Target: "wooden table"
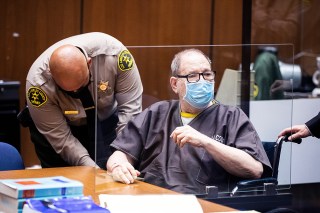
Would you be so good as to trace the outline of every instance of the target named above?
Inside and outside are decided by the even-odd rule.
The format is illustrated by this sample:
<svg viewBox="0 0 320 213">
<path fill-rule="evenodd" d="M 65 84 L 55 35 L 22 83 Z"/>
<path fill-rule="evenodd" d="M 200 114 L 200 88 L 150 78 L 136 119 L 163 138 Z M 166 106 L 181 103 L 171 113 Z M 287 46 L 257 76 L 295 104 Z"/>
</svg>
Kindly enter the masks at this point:
<svg viewBox="0 0 320 213">
<path fill-rule="evenodd" d="M 139 195 L 144 194 L 177 194 L 176 192 L 153 185 L 140 181 L 136 181 L 135 183 L 128 185 L 116 182 L 102 170 L 84 166 L 77 167 L 64 167 L 60 168 L 38 169 L 23 170 L 5 171 L 0 171 L 0 179 L 19 178 L 47 177 L 50 176 L 64 176 L 73 179 L 81 181 L 84 185 L 84 195 L 91 195 L 96 203 L 99 204 L 99 200 L 98 195 L 106 193 L 107 194 L 135 194 Z M 198 199 L 202 207 L 204 213 L 213 212 L 234 211 L 234 209 L 200 199 Z"/>
</svg>

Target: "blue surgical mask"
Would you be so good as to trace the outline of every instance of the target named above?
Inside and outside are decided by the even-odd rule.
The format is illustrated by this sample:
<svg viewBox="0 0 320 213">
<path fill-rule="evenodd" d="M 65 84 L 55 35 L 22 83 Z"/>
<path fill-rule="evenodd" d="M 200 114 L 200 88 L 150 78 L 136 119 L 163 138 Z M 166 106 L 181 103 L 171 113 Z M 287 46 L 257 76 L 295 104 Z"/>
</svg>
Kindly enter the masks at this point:
<svg viewBox="0 0 320 213">
<path fill-rule="evenodd" d="M 185 93 L 184 100 L 186 101 L 192 106 L 199 109 L 203 109 L 208 106 L 209 102 L 213 100 L 214 96 L 214 82 L 209 82 L 205 80 L 202 79 L 197 82 L 193 83 L 190 83 L 186 82 L 186 95 Z"/>
</svg>

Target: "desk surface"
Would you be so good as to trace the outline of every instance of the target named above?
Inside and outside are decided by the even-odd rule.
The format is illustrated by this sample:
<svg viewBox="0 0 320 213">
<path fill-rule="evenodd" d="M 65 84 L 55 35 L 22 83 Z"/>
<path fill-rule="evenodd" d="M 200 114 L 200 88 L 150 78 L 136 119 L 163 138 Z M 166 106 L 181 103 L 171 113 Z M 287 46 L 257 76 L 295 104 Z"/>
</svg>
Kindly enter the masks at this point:
<svg viewBox="0 0 320 213">
<path fill-rule="evenodd" d="M 40 169 L 5 171 L 0 171 L 0 179 L 19 178 L 27 178 L 38 177 L 55 176 L 59 175 L 64 176 L 69 178 L 81 181 L 84 185 L 84 195 L 91 195 L 95 201 L 98 205 L 99 203 L 98 195 L 103 193 L 114 194 L 177 194 L 176 192 L 143 182 L 139 181 L 129 185 L 124 184 L 113 181 L 112 178 L 107 175 L 105 171 L 97 169 L 90 167 L 80 166 L 82 167 L 66 167 L 60 168 Z M 199 199 L 199 202 L 201 205 L 204 213 L 212 212 L 233 211 L 234 209 L 224 206 L 203 200 Z"/>
</svg>

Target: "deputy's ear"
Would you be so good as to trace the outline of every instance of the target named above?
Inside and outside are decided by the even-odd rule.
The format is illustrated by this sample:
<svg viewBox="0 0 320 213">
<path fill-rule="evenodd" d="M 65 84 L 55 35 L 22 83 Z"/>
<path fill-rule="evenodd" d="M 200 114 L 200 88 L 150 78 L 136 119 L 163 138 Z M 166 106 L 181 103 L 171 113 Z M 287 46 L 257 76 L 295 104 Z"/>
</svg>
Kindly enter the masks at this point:
<svg viewBox="0 0 320 213">
<path fill-rule="evenodd" d="M 170 80 L 170 84 L 173 91 L 177 94 L 178 94 L 177 87 L 177 82 L 178 78 L 174 77 L 171 77 Z"/>
<path fill-rule="evenodd" d="M 91 66 L 92 62 L 92 59 L 89 57 L 88 56 L 87 62 L 88 66 Z"/>
</svg>

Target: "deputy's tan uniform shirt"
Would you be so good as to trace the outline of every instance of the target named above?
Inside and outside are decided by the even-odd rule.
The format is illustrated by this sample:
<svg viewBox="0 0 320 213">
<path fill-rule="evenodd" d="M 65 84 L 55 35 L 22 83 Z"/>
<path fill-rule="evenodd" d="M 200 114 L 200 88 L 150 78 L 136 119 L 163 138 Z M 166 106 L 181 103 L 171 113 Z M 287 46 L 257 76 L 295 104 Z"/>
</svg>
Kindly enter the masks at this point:
<svg viewBox="0 0 320 213">
<path fill-rule="evenodd" d="M 143 89 L 138 69 L 132 57 L 124 45 L 116 39 L 106 34 L 100 33 L 89 33 L 70 37 L 58 42 L 50 47 L 43 53 L 38 58 L 33 64 L 30 69 L 27 77 L 26 88 L 27 102 L 31 116 L 37 128 L 45 137 L 55 150 L 63 159 L 71 165 L 84 165 L 95 166 L 95 162 L 90 157 L 87 151 L 78 140 L 72 134 L 68 125 L 80 126 L 86 124 L 86 115 L 80 99 L 74 99 L 60 90 L 55 83 L 51 76 L 49 65 L 49 60 L 51 55 L 54 50 L 63 45 L 68 44 L 74 45 L 82 49 L 85 54 L 92 59 L 92 63 L 89 68 L 91 75 L 91 82 L 89 88 L 97 105 L 97 113 L 100 120 L 106 119 L 118 109 L 119 122 L 117 128 L 118 133 L 132 117 L 142 111 L 141 110 L 142 95 Z"/>
</svg>

